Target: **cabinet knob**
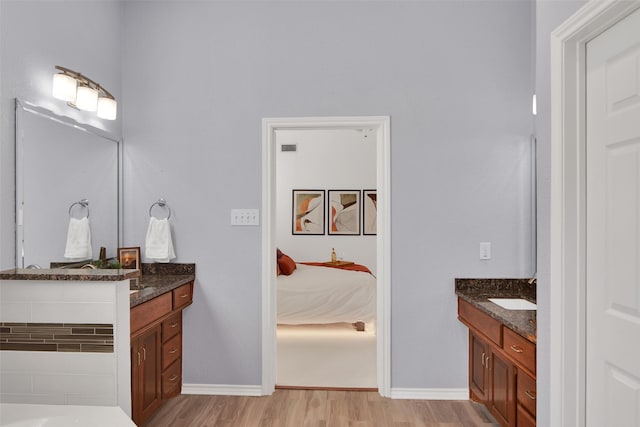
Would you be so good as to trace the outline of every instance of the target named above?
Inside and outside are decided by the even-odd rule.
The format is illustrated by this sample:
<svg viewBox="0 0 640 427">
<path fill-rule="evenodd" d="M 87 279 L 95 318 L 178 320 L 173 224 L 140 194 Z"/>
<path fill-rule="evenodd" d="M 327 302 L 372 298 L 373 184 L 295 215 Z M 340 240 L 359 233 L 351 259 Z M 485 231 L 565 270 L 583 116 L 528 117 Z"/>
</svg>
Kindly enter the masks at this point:
<svg viewBox="0 0 640 427">
<path fill-rule="evenodd" d="M 168 379 L 168 381 L 173 382 L 175 382 L 177 380 L 178 376 L 176 375 L 172 376 L 172 377 Z"/>
<path fill-rule="evenodd" d="M 171 328 L 176 328 L 178 326 L 178 322 L 176 322 L 170 325 Z"/>
<path fill-rule="evenodd" d="M 174 348 L 168 352 L 171 354 L 175 354 L 177 352 L 177 348 Z"/>
<path fill-rule="evenodd" d="M 526 390 L 524 394 L 532 400 L 536 400 L 536 393 L 529 390 Z"/>
<path fill-rule="evenodd" d="M 183 294 L 179 297 L 182 298 L 186 298 L 190 295 L 188 294 Z"/>
</svg>

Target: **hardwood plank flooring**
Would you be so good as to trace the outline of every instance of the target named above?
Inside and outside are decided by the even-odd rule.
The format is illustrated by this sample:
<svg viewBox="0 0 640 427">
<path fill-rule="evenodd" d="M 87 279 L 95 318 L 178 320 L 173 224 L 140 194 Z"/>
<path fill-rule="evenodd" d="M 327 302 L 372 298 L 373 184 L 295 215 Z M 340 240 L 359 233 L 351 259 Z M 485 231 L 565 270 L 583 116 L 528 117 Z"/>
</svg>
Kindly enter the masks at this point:
<svg viewBox="0 0 640 427">
<path fill-rule="evenodd" d="M 488 413 L 485 407 L 470 401 L 439 401 L 391 399 L 382 397 L 376 392 L 323 390 L 293 390 L 277 389 L 273 395 L 256 397 L 236 396 L 182 395 L 170 400 L 150 418 L 145 427 L 340 427 L 495 427 L 499 426 Z"/>
</svg>

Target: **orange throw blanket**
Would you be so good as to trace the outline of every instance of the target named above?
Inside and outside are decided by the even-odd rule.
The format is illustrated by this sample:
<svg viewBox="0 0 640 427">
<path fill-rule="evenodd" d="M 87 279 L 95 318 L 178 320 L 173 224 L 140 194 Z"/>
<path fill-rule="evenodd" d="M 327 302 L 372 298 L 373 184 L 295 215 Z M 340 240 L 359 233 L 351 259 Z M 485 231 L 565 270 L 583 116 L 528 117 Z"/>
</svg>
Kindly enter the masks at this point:
<svg viewBox="0 0 640 427">
<path fill-rule="evenodd" d="M 333 268 L 337 268 L 347 270 L 358 271 L 365 272 L 371 274 L 371 272 L 366 266 L 358 264 L 340 265 L 329 265 L 323 262 L 299 262 L 302 264 L 313 266 L 320 266 Z"/>
</svg>

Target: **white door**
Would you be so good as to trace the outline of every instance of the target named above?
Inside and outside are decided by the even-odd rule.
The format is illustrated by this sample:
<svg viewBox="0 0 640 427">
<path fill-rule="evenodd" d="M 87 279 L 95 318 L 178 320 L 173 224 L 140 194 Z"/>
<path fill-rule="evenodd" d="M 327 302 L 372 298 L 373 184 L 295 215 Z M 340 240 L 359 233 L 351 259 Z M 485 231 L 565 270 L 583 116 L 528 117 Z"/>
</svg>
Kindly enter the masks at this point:
<svg viewBox="0 0 640 427">
<path fill-rule="evenodd" d="M 586 273 L 587 331 L 586 421 L 588 427 L 640 427 L 640 10 L 637 10 L 587 44 L 587 63 L 586 206 L 587 210 L 586 249 L 587 269 Z"/>
</svg>

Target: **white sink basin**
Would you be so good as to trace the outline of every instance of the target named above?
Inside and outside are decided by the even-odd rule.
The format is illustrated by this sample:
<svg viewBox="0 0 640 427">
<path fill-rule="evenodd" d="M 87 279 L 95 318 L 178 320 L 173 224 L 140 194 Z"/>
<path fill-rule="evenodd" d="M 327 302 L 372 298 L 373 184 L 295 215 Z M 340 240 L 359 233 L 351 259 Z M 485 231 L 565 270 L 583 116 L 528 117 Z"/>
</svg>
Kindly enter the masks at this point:
<svg viewBox="0 0 640 427">
<path fill-rule="evenodd" d="M 505 309 L 510 310 L 537 310 L 537 305 L 524 299 L 514 298 L 489 298 L 489 302 L 490 301 L 494 303 Z"/>
</svg>

